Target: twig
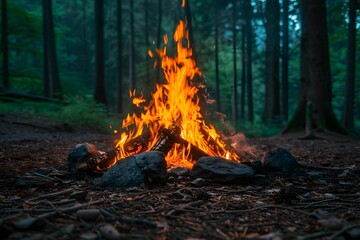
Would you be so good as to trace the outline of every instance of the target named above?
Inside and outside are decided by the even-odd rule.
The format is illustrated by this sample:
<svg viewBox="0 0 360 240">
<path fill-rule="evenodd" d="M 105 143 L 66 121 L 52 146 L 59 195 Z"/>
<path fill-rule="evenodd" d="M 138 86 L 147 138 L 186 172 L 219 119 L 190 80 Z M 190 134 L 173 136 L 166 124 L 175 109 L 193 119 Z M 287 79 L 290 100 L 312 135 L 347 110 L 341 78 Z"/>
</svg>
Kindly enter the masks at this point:
<svg viewBox="0 0 360 240">
<path fill-rule="evenodd" d="M 54 197 L 64 195 L 74 191 L 73 187 L 68 189 L 65 189 L 65 190 L 53 193 L 50 193 L 42 195 L 39 196 L 25 201 L 25 203 L 31 205 L 35 205 L 39 203 L 35 201 L 37 201 L 51 197 Z"/>
<path fill-rule="evenodd" d="M 309 213 L 299 210 L 284 206 L 278 205 L 264 205 L 266 206 L 262 206 L 248 209 L 238 210 L 225 210 L 213 211 L 205 212 L 210 214 L 225 213 L 236 213 L 234 214 L 248 212 L 259 210 L 272 208 L 283 209 L 289 210 L 300 213 L 305 215 L 309 215 Z"/>
<path fill-rule="evenodd" d="M 136 218 L 124 217 L 119 216 L 112 213 L 108 210 L 103 208 L 101 208 L 100 211 L 104 216 L 112 218 L 112 219 L 128 223 L 133 223 L 142 224 L 150 227 L 155 228 L 157 227 L 156 223 L 153 222 L 145 219 Z"/>
<path fill-rule="evenodd" d="M 350 230 L 354 228 L 360 228 L 360 225 L 354 225 L 346 227 L 335 233 L 328 238 L 328 240 L 332 240 L 341 235 L 345 232 Z"/>
<path fill-rule="evenodd" d="M 54 217 L 59 214 L 68 213 L 70 213 L 78 210 L 85 207 L 96 204 L 102 203 L 105 201 L 102 199 L 99 200 L 83 204 L 73 206 L 66 208 L 58 209 L 51 211 L 52 212 L 42 214 L 36 217 L 33 217 L 29 216 L 29 217 L 18 220 L 15 224 L 18 228 L 22 229 L 26 229 L 32 225 L 34 223 L 39 220 L 42 220 Z"/>
</svg>

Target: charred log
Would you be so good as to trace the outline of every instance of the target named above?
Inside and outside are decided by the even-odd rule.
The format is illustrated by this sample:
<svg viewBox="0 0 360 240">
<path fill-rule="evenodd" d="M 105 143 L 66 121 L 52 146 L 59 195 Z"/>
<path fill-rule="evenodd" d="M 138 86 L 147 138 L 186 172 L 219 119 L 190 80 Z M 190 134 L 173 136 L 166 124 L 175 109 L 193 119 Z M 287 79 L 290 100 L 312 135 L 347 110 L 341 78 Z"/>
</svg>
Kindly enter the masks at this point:
<svg viewBox="0 0 360 240">
<path fill-rule="evenodd" d="M 108 167 L 114 164 L 119 155 L 119 148 L 116 148 L 109 151 L 105 152 L 94 158 L 92 158 L 88 159 L 85 163 L 78 164 L 76 169 L 77 171 L 96 172 L 101 172 L 105 171 Z"/>
</svg>

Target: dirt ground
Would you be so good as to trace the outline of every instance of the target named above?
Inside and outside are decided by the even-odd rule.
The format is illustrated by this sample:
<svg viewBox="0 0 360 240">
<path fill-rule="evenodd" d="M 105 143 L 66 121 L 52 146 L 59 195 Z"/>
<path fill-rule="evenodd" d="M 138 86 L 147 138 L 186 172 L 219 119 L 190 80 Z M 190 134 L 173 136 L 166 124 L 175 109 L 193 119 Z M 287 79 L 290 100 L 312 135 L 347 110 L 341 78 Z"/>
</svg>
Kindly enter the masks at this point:
<svg viewBox="0 0 360 240">
<path fill-rule="evenodd" d="M 69 152 L 77 143 L 90 142 L 105 152 L 112 148 L 115 136 L 89 132 L 71 131 L 68 127 L 40 118 L 11 115 L 0 115 L 0 225 L 1 239 L 246 239 L 360 239 L 360 188 L 359 184 L 360 162 L 360 140 L 354 137 L 325 134 L 319 134 L 320 139 L 312 140 L 299 140 L 297 134 L 267 138 L 247 138 L 248 144 L 254 148 L 254 153 L 259 160 L 270 150 L 280 146 L 288 150 L 304 166 L 295 174 L 264 173 L 256 175 L 256 181 L 241 185 L 206 185 L 202 187 L 190 186 L 188 178 L 175 179 L 160 187 L 149 187 L 110 191 L 97 187 L 94 183 L 95 177 L 74 178 L 66 170 L 66 160 Z M 78 209 L 95 209 L 85 212 L 85 218 Z"/>
</svg>

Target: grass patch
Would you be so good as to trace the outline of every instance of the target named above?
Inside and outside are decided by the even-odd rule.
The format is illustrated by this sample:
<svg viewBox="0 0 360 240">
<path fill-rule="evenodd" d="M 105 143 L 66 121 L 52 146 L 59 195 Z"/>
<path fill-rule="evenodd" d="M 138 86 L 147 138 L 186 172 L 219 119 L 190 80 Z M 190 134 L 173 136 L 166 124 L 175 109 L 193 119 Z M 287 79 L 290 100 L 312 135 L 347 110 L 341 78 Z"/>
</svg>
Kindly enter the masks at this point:
<svg viewBox="0 0 360 240">
<path fill-rule="evenodd" d="M 121 119 L 114 116 L 112 117 L 108 115 L 104 106 L 95 102 L 92 98 L 82 97 L 65 98 L 65 100 L 70 104 L 64 105 L 45 102 L 35 102 L 18 99 L 0 102 L 0 114 L 18 114 L 32 116 L 45 117 L 57 123 L 65 124 L 76 130 L 92 130 L 105 133 L 113 131 L 109 127 L 111 123 L 117 122 L 117 121 L 121 123 Z"/>
</svg>

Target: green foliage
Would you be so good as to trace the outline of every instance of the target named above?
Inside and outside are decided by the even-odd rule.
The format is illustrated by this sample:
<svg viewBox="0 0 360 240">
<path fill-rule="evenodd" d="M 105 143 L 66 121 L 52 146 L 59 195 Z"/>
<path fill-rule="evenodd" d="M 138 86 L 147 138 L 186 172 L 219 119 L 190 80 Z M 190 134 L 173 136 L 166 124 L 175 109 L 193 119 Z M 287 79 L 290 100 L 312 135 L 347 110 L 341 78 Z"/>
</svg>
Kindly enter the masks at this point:
<svg viewBox="0 0 360 240">
<path fill-rule="evenodd" d="M 58 111 L 55 112 L 50 116 L 61 122 L 69 125 L 76 129 L 81 129 L 79 130 L 88 129 L 93 129 L 99 131 L 106 131 L 109 127 L 107 119 L 106 112 L 104 106 L 95 102 L 92 98 L 77 97 L 69 99 L 70 103 L 63 107 Z"/>
</svg>

